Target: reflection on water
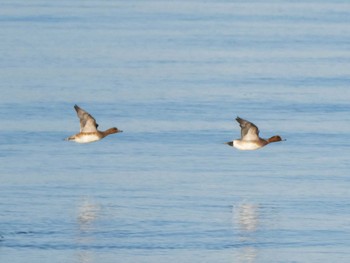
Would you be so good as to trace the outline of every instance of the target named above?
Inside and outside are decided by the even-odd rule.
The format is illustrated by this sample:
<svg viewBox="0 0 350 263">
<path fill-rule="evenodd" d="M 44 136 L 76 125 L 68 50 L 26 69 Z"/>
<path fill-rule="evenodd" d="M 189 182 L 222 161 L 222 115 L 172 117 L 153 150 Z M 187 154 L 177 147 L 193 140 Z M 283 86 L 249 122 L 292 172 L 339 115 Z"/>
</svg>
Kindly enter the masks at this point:
<svg viewBox="0 0 350 263">
<path fill-rule="evenodd" d="M 77 218 L 80 230 L 83 231 L 89 230 L 92 226 L 92 224 L 98 217 L 98 215 L 100 211 L 100 207 L 99 205 L 94 203 L 90 200 L 85 199 L 82 203 L 78 208 L 78 214 Z"/>
<path fill-rule="evenodd" d="M 90 251 L 86 250 L 82 250 L 77 252 L 77 258 L 79 263 L 88 263 L 95 262 L 93 255 L 94 254 Z"/>
<path fill-rule="evenodd" d="M 240 229 L 244 232 L 253 232 L 257 230 L 258 225 L 259 221 L 258 214 L 258 206 L 255 204 L 248 203 L 244 203 L 239 205 L 236 212 L 237 222 L 239 226 Z"/>
<path fill-rule="evenodd" d="M 0 117 L 0 236 L 0 262 L 22 263 L 101 262 L 226 262 L 234 257 L 233 262 L 297 262 L 350 262 L 349 191 L 350 148 L 346 138 L 350 131 L 349 81 L 350 1 L 263 1 L 259 0 L 241 1 L 194 0 L 190 1 L 80 1 L 13 0 L 1 2 Z M 83 145 L 65 143 L 63 139 L 77 126 L 77 118 L 71 108 L 75 103 L 88 107 L 104 127 L 120 123 L 126 133 L 91 144 Z M 235 151 L 221 143 L 239 135 L 239 128 L 233 118 L 237 115 L 250 119 L 264 131 L 262 137 L 276 132 L 288 138 L 287 142 L 251 152 Z"/>
<path fill-rule="evenodd" d="M 258 230 L 259 226 L 259 206 L 255 204 L 251 203 L 242 203 L 237 206 L 233 208 L 233 222 L 234 226 L 238 225 L 239 240 L 241 244 L 238 255 L 238 262 L 251 263 L 255 262 L 257 257 L 257 249 L 253 245 L 256 241 L 254 233 Z"/>
<path fill-rule="evenodd" d="M 94 262 L 94 256 L 92 252 L 83 248 L 88 245 L 93 244 L 94 240 L 93 234 L 94 226 L 94 222 L 98 219 L 101 209 L 99 205 L 88 199 L 84 199 L 77 209 L 78 211 L 77 216 L 78 230 L 77 239 L 78 247 L 82 248 L 81 250 L 77 251 L 77 256 L 78 262 L 83 263 L 87 263 Z"/>
<path fill-rule="evenodd" d="M 258 252 L 256 248 L 249 246 L 245 247 L 242 247 L 239 251 L 237 259 L 237 262 L 242 263 L 252 263 L 256 262 L 257 255 L 257 251 Z"/>
</svg>

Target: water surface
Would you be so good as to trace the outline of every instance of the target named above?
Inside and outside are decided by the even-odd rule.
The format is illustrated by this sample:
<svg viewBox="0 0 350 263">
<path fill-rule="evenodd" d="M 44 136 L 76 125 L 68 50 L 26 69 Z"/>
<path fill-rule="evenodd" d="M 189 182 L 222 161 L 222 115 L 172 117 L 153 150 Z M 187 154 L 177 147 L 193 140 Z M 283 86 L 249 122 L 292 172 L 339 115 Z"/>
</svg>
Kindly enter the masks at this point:
<svg viewBox="0 0 350 263">
<path fill-rule="evenodd" d="M 51 2 L 37 0 L 28 2 L 4 0 L 0 12 L 1 59 L 0 64 L 0 115 L 2 122 L 0 129 L 0 262 L 9 262 L 250 262 L 349 262 L 350 207 L 348 147 L 350 99 L 349 83 L 350 5 L 347 1 L 223 1 L 67 1 Z M 237 115 L 252 121 L 259 126 L 262 138 L 278 134 L 287 140 L 253 152 L 236 151 L 222 143 L 240 136 L 239 125 L 233 120 Z M 125 131 L 95 143 L 80 145 L 62 140 L 78 131 L 79 124 L 73 108 L 75 102 L 92 114 L 103 129 L 115 126 Z"/>
</svg>

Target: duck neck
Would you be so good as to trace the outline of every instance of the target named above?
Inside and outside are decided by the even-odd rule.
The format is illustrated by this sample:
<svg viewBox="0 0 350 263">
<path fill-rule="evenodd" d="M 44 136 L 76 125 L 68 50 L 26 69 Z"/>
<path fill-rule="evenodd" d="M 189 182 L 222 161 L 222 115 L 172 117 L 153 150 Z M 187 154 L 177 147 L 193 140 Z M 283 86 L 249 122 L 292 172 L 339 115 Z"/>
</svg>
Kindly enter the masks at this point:
<svg viewBox="0 0 350 263">
<path fill-rule="evenodd" d="M 118 129 L 114 128 L 111 128 L 106 130 L 102 132 L 101 132 L 103 136 L 104 137 L 108 135 L 113 134 L 118 132 Z"/>
</svg>

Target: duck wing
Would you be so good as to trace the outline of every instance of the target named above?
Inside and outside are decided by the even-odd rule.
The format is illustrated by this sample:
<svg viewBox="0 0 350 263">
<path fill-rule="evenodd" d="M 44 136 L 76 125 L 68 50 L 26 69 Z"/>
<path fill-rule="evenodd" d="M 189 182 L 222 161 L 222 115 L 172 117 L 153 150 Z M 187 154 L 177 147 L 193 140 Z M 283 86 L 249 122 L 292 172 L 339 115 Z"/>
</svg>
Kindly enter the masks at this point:
<svg viewBox="0 0 350 263">
<path fill-rule="evenodd" d="M 241 129 L 241 138 L 242 140 L 251 141 L 255 141 L 259 140 L 259 131 L 258 127 L 254 124 L 246 120 L 237 117 L 236 120 L 240 125 Z"/>
<path fill-rule="evenodd" d="M 74 107 L 80 120 L 80 132 L 96 132 L 97 130 L 98 124 L 97 124 L 95 119 L 87 112 L 81 108 L 77 105 L 74 106 Z"/>
</svg>

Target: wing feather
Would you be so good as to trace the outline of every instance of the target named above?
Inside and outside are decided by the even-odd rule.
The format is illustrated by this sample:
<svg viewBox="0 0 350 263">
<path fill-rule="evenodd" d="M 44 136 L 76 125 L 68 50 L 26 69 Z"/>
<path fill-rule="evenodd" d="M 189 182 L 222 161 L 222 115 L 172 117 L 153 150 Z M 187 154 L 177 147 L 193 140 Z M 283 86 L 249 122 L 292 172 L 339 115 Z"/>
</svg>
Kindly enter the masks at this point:
<svg viewBox="0 0 350 263">
<path fill-rule="evenodd" d="M 80 132 L 96 132 L 97 130 L 98 124 L 97 124 L 95 119 L 87 112 L 81 108 L 77 105 L 74 106 L 74 107 L 80 120 Z"/>
<path fill-rule="evenodd" d="M 236 120 L 240 125 L 241 129 L 241 138 L 242 140 L 251 141 L 255 141 L 259 140 L 259 131 L 258 127 L 254 124 L 246 120 L 242 119 L 239 117 L 237 117 Z"/>
</svg>

